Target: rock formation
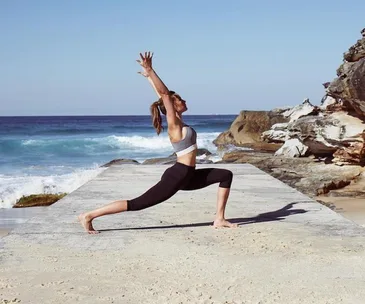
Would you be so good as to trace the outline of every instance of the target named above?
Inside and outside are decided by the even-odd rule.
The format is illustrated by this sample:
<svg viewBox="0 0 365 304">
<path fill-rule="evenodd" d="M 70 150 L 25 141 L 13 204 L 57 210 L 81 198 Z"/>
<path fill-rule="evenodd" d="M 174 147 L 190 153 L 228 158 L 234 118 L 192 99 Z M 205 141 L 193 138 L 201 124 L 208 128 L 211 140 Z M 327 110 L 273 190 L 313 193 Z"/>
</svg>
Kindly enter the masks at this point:
<svg viewBox="0 0 365 304">
<path fill-rule="evenodd" d="M 237 146 L 246 146 L 248 145 L 253 146 L 257 143 L 262 142 L 261 133 L 269 129 L 273 125 L 279 123 L 287 122 L 288 118 L 284 117 L 281 113 L 285 110 L 280 110 L 266 111 L 241 111 L 237 118 L 232 123 L 229 130 L 220 134 L 214 141 L 214 144 L 218 146 L 234 145 Z"/>
<path fill-rule="evenodd" d="M 337 78 L 331 82 L 323 83 L 326 93 L 319 106 L 312 105 L 307 98 L 302 104 L 292 108 L 278 111 L 274 116 L 268 112 L 258 117 L 257 113 L 248 115 L 246 111 L 242 111 L 233 123 L 230 129 L 219 136 L 215 141 L 215 145 L 231 144 L 242 146 L 262 140 L 268 143 L 280 143 L 284 145 L 274 154 L 295 157 L 312 155 L 320 157 L 330 157 L 335 164 L 352 164 L 365 165 L 365 29 L 361 30 L 362 37 L 344 55 L 344 61 L 337 71 Z M 261 132 L 261 136 L 257 135 Z"/>
<path fill-rule="evenodd" d="M 338 103 L 342 104 L 344 109 L 348 111 L 354 111 L 360 118 L 365 119 L 365 29 L 361 30 L 362 35 L 362 39 L 360 39 L 352 46 L 349 49 L 344 55 L 344 63 L 338 68 L 337 73 L 338 77 L 331 82 L 327 89 L 327 95 L 335 98 Z"/>
</svg>

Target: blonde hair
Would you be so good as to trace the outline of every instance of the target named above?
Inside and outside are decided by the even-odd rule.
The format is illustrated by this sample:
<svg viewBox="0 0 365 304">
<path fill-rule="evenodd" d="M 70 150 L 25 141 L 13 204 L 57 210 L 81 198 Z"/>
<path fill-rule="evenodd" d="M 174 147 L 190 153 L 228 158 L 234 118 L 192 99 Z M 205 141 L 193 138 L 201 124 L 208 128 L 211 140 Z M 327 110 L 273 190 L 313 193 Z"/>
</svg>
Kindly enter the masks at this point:
<svg viewBox="0 0 365 304">
<path fill-rule="evenodd" d="M 160 112 L 165 115 L 166 115 L 166 109 L 163 103 L 163 101 L 161 97 L 160 99 L 156 101 L 150 106 L 150 110 L 152 119 L 152 124 L 155 129 L 157 134 L 159 135 L 164 128 L 163 128 L 162 124 L 162 120 Z M 177 95 L 174 91 L 170 91 L 170 95 L 174 96 Z"/>
</svg>

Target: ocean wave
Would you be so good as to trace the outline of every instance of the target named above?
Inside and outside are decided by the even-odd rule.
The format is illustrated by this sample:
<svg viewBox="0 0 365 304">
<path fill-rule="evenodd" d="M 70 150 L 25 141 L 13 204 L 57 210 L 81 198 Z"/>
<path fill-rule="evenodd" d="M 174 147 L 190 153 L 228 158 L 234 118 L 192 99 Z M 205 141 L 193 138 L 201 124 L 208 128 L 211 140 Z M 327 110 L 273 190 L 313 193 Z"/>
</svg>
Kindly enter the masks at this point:
<svg viewBox="0 0 365 304">
<path fill-rule="evenodd" d="M 44 143 L 46 141 L 40 140 L 28 139 L 30 140 L 23 140 L 22 139 L 21 144 L 25 146 L 30 145 L 39 145 Z"/>
<path fill-rule="evenodd" d="M 78 169 L 71 173 L 59 175 L 40 176 L 34 175 L 13 176 L 7 175 L 0 175 L 0 208 L 11 208 L 16 202 L 19 199 L 24 195 L 39 194 L 43 193 L 48 194 L 65 193 L 69 193 L 75 190 L 102 172 L 106 168 L 92 168 L 88 169 Z"/>
<path fill-rule="evenodd" d="M 172 146 L 171 145 L 167 136 L 156 136 L 152 137 L 134 136 L 118 136 L 112 135 L 114 136 L 110 136 L 106 139 L 112 144 L 115 144 L 120 146 L 121 147 L 139 148 L 156 150 L 163 149 L 168 149 Z"/>
<path fill-rule="evenodd" d="M 146 151 L 146 150 L 171 150 L 171 144 L 168 138 L 167 134 L 150 136 L 132 135 L 128 136 L 112 135 L 97 137 L 83 137 L 79 136 L 71 138 L 53 138 L 10 140 L 4 140 L 0 142 L 2 147 L 0 150 L 4 153 L 21 153 L 22 149 L 28 152 L 36 152 L 40 153 L 45 152 L 52 152 L 58 155 L 65 153 L 69 156 L 69 152 L 78 152 L 85 154 L 95 153 L 97 154 L 104 151 L 117 150 L 121 149 L 125 151 L 131 148 L 131 152 L 135 151 L 139 149 Z M 198 146 L 202 148 L 209 148 L 214 149 L 213 140 L 220 134 L 216 132 L 202 132 L 198 134 Z"/>
</svg>

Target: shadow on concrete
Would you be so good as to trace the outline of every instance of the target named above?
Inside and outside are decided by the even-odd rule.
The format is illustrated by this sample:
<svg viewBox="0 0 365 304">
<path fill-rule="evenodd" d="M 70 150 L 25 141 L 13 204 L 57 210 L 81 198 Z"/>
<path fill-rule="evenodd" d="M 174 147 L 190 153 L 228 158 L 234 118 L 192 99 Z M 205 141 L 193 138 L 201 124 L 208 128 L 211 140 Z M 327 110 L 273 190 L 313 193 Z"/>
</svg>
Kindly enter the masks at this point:
<svg viewBox="0 0 365 304">
<path fill-rule="evenodd" d="M 285 217 L 292 215 L 306 213 L 307 211 L 303 209 L 292 209 L 296 203 L 291 203 L 278 210 L 270 212 L 260 214 L 254 217 L 242 218 L 231 218 L 227 220 L 240 226 L 243 225 L 263 222 L 272 221 L 279 221 L 285 219 Z M 211 226 L 213 222 L 201 222 L 203 223 L 182 224 L 172 225 L 162 226 L 164 225 L 158 226 L 136 227 L 113 229 L 98 229 L 98 231 L 103 232 L 111 231 L 146 230 L 162 229 L 185 228 L 200 227 L 207 226 Z"/>
</svg>

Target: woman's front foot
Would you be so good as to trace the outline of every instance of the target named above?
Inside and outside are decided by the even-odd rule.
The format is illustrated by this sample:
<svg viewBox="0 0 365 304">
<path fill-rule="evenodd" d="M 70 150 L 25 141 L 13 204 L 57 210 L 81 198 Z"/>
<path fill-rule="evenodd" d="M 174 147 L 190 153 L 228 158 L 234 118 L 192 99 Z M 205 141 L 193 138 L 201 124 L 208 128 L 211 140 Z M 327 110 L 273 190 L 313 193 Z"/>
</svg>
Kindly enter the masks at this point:
<svg viewBox="0 0 365 304">
<path fill-rule="evenodd" d="M 223 218 L 224 219 L 215 219 L 214 224 L 213 222 L 213 227 L 216 228 L 237 228 L 238 226 L 237 224 L 233 224 Z"/>
<path fill-rule="evenodd" d="M 78 217 L 78 219 L 81 224 L 85 230 L 88 234 L 96 234 L 100 232 L 98 231 L 96 231 L 93 227 L 92 223 L 92 219 L 91 219 L 86 215 L 88 214 L 80 214 Z"/>
</svg>

